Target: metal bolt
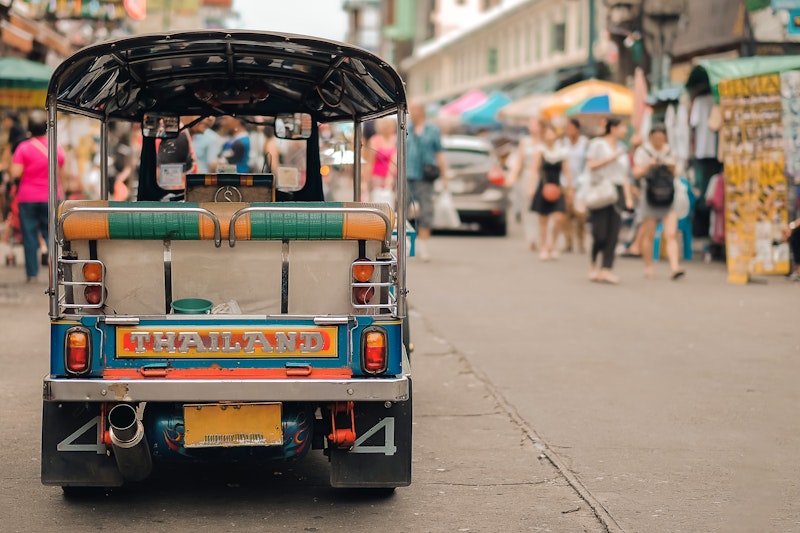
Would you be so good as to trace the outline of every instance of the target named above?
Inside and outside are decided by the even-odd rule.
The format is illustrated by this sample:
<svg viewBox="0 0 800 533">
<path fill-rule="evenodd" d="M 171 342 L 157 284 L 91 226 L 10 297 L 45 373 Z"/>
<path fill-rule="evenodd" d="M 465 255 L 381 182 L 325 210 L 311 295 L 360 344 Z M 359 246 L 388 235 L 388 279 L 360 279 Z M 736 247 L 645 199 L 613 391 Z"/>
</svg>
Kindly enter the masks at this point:
<svg viewBox="0 0 800 533">
<path fill-rule="evenodd" d="M 354 394 L 354 390 L 352 388 L 348 388 L 347 390 L 347 394 L 349 395 L 353 395 Z"/>
<path fill-rule="evenodd" d="M 104 389 L 102 390 L 101 391 L 101 395 L 103 396 L 107 395 L 107 391 L 108 390 Z"/>
<path fill-rule="evenodd" d="M 390 401 L 386 401 L 384 404 L 384 407 L 387 409 L 391 408 L 392 404 Z"/>
</svg>

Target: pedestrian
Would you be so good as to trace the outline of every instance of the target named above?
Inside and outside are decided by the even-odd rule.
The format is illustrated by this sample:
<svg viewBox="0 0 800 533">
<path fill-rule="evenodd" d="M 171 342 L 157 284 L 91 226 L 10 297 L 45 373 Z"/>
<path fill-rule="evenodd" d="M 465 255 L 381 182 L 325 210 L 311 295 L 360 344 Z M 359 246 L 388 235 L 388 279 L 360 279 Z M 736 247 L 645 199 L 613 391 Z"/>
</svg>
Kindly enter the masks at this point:
<svg viewBox="0 0 800 533">
<path fill-rule="evenodd" d="M 6 143 L 0 156 L 0 172 L 2 172 L 2 178 L 4 198 L 2 209 L 2 216 L 3 220 L 8 214 L 10 203 L 13 199 L 11 198 L 12 186 L 15 185 L 8 175 L 8 171 L 12 161 L 13 154 L 20 143 L 26 139 L 28 134 L 19 117 L 18 113 L 11 111 L 7 111 L 3 119 L 3 128 L 8 134 Z"/>
<path fill-rule="evenodd" d="M 633 206 L 629 178 L 629 158 L 621 143 L 627 134 L 627 128 L 617 117 L 607 118 L 604 136 L 593 139 L 587 149 L 587 167 L 590 172 L 590 187 L 603 181 L 608 181 L 615 186 L 617 193 L 617 201 L 611 205 L 589 210 L 589 219 L 591 224 L 593 240 L 589 280 L 617 285 L 621 279 L 612 272 L 621 223 L 621 213 L 624 208 L 631 210 Z M 598 270 L 598 259 L 602 254 L 602 261 Z"/>
<path fill-rule="evenodd" d="M 667 142 L 667 132 L 664 123 L 656 123 L 651 128 L 648 139 L 635 150 L 634 157 L 633 177 L 639 182 L 639 210 L 641 239 L 640 248 L 645 267 L 645 276 L 652 279 L 655 275 L 653 267 L 653 244 L 658 222 L 662 223 L 663 230 L 662 237 L 666 245 L 666 250 L 673 281 L 684 277 L 685 272 L 680 269 L 677 236 L 678 216 L 673 208 L 674 194 L 674 176 L 676 161 Z M 664 195 L 663 199 L 657 195 Z"/>
<path fill-rule="evenodd" d="M 534 159 L 542 148 L 542 138 L 543 122 L 537 117 L 531 117 L 528 123 L 528 134 L 519 141 L 509 177 L 510 186 L 512 190 L 511 195 L 515 217 L 518 221 L 522 222 L 528 247 L 531 251 L 535 251 L 537 247 L 534 234 L 532 221 L 525 218 L 524 213 L 528 210 L 522 206 L 527 205 L 525 201 L 526 197 L 525 184 L 529 183 L 535 173 Z"/>
<path fill-rule="evenodd" d="M 265 157 L 264 171 L 269 174 L 276 174 L 281 161 L 280 147 L 275 132 L 274 126 L 270 125 L 264 125 L 263 128 L 265 140 L 264 139 L 263 150 Z"/>
<path fill-rule="evenodd" d="M 788 242 L 791 250 L 794 263 L 794 271 L 790 273 L 788 280 L 796 282 L 800 281 L 800 218 L 797 218 L 789 223 L 783 230 L 783 236 Z"/>
<path fill-rule="evenodd" d="M 48 165 L 47 115 L 44 110 L 37 109 L 30 112 L 28 122 L 29 139 L 21 142 L 15 150 L 9 172 L 12 179 L 20 179 L 17 196 L 25 261 L 26 281 L 30 283 L 37 280 L 39 265 L 37 258 L 40 237 L 48 243 L 48 198 L 49 194 Z M 63 149 L 58 145 L 57 149 L 58 189 L 58 199 L 62 197 L 60 174 L 65 162 Z M 44 255 L 41 263 L 46 264 Z"/>
<path fill-rule="evenodd" d="M 579 119 L 571 118 L 565 126 L 565 135 L 562 142 L 566 152 L 567 166 L 573 187 L 565 187 L 565 212 L 563 222 L 563 228 L 566 244 L 565 251 L 571 253 L 575 248 L 580 254 L 585 253 L 585 241 L 586 211 L 576 204 L 576 199 L 580 196 L 581 178 L 586 166 L 586 154 L 589 141 L 587 137 L 581 134 L 581 125 Z M 562 186 L 566 186 L 565 180 L 562 178 Z"/>
<path fill-rule="evenodd" d="M 396 120 L 391 117 L 384 117 L 377 120 L 375 126 L 375 133 L 369 140 L 364 154 L 365 162 L 365 182 L 368 186 L 370 191 L 370 198 L 371 202 L 394 204 L 394 179 L 396 175 L 396 157 L 397 149 Z"/>
<path fill-rule="evenodd" d="M 447 189 L 448 183 L 448 170 L 442 149 L 440 129 L 427 121 L 424 105 L 418 102 L 409 103 L 410 120 L 408 129 L 407 150 L 407 165 L 406 174 L 409 192 L 409 200 L 418 203 L 418 213 L 415 221 L 417 233 L 416 242 L 416 252 L 423 261 L 430 261 L 430 252 L 428 246 L 430 240 L 433 215 L 433 204 L 434 180 L 441 179 L 442 188 Z M 438 166 L 439 178 L 434 178 L 430 172 L 436 171 Z"/>
<path fill-rule="evenodd" d="M 557 242 L 563 219 L 565 208 L 565 195 L 561 183 L 562 175 L 565 180 L 567 190 L 572 188 L 572 178 L 567 161 L 567 152 L 558 141 L 558 136 L 554 126 L 547 124 L 543 130 L 543 143 L 541 149 L 536 153 L 529 188 L 529 197 L 533 196 L 530 210 L 539 214 L 539 256 L 541 260 L 557 259 L 559 255 L 557 248 Z M 550 228 L 551 235 L 548 241 L 548 232 Z M 552 228 L 549 227 L 552 219 Z"/>
<path fill-rule="evenodd" d="M 191 135 L 184 125 L 192 122 L 198 117 L 194 116 L 181 117 L 180 130 L 177 136 L 172 138 L 157 139 L 157 181 L 162 200 L 182 197 L 185 186 L 185 174 L 196 172 L 196 159 Z"/>
<path fill-rule="evenodd" d="M 214 129 L 215 121 L 215 117 L 207 117 L 191 126 L 189 130 L 191 135 L 197 161 L 197 168 L 199 173 L 204 174 L 211 172 L 210 167 L 211 163 L 216 160 L 223 144 L 221 137 Z"/>
<path fill-rule="evenodd" d="M 223 134 L 227 136 L 223 144 L 217 160 L 216 164 L 212 164 L 212 171 L 216 171 L 222 165 L 234 165 L 236 173 L 247 174 L 249 170 L 250 140 L 248 133 L 243 126 L 242 121 L 237 117 L 228 115 L 223 117 L 222 116 L 221 127 Z"/>
</svg>

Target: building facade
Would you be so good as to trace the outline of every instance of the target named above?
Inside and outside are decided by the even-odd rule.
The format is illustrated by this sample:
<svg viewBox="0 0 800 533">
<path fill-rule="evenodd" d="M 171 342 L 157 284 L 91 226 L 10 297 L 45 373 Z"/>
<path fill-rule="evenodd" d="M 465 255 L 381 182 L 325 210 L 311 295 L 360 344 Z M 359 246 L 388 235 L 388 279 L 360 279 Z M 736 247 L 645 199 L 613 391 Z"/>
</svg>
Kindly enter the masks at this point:
<svg viewBox="0 0 800 533">
<path fill-rule="evenodd" d="M 567 78 L 581 78 L 581 71 L 588 61 L 590 46 L 601 61 L 605 59 L 604 46 L 590 45 L 590 9 L 597 9 L 594 21 L 605 15 L 598 1 L 591 7 L 592 0 L 506 0 L 479 13 L 465 24 L 415 48 L 413 55 L 399 65 L 406 75 L 410 97 L 428 103 L 448 101 L 472 89 L 503 89 L 513 97 L 555 89 Z M 446 11 L 436 11 L 430 17 L 444 28 L 443 19 Z M 441 0 L 440 5 L 459 3 L 455 0 Z"/>
</svg>

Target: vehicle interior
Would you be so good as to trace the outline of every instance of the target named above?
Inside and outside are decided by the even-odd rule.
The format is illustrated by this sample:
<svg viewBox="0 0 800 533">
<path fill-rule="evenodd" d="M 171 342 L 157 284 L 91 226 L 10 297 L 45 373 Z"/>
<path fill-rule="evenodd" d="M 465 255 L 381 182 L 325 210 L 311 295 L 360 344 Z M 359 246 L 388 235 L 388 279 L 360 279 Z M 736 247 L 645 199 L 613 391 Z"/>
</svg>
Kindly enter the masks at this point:
<svg viewBox="0 0 800 533">
<path fill-rule="evenodd" d="M 155 45 L 153 37 L 98 44 L 73 56 L 55 71 L 49 91 L 48 108 L 54 121 L 57 112 L 79 114 L 101 121 L 101 151 L 107 150 L 109 124 L 119 121 L 141 124 L 143 137 L 136 202 L 108 202 L 107 160 L 101 165 L 102 200 L 67 201 L 52 210 L 52 233 L 57 236 L 50 256 L 61 257 L 50 278 L 58 280 L 51 299 L 51 317 L 64 313 L 169 314 L 173 300 L 200 296 L 231 312 L 262 315 L 319 313 L 321 302 L 326 313 L 397 313 L 404 296 L 404 276 L 397 273 L 397 256 L 404 262 L 405 228 L 401 223 L 394 240 L 395 218 L 404 217 L 405 201 L 394 205 L 361 203 L 359 188 L 354 186 L 353 202 L 326 202 L 320 168 L 319 125 L 343 120 L 354 124 L 355 145 L 360 146 L 360 123 L 366 120 L 392 114 L 404 117 L 404 88 L 394 70 L 368 53 L 336 43 L 279 34 L 204 31 L 164 35 Z M 163 186 L 164 170 L 158 166 L 157 147 L 192 125 L 181 123 L 180 116 L 214 117 L 229 115 L 274 124 L 278 137 L 306 143 L 302 187 L 291 172 L 224 172 L 183 174 L 180 190 Z M 354 260 L 371 262 L 376 273 L 362 282 L 353 277 Z M 99 274 L 86 275 L 86 264 L 99 264 Z M 219 262 L 225 262 L 225 275 L 220 277 Z M 51 178 L 51 198 L 56 186 Z"/>
</svg>

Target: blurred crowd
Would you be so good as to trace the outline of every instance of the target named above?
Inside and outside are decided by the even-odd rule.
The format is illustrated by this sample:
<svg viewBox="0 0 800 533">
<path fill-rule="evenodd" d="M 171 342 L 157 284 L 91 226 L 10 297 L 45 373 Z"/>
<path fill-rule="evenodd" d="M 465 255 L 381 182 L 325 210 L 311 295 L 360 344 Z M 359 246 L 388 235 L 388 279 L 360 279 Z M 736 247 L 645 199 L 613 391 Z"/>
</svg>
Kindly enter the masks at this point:
<svg viewBox="0 0 800 533">
<path fill-rule="evenodd" d="M 684 275 L 678 241 L 678 233 L 682 221 L 688 217 L 695 194 L 683 176 L 684 170 L 668 145 L 666 127 L 659 123 L 653 124 L 647 138 L 631 135 L 628 126 L 617 118 L 607 118 L 599 134 L 589 139 L 580 121 L 573 117 L 561 128 L 534 117 L 528 125 L 527 132 L 507 158 L 515 216 L 525 224 L 527 246 L 538 253 L 542 261 L 555 260 L 564 252 L 590 253 L 589 280 L 616 285 L 621 280 L 613 271 L 615 258 L 620 255 L 642 257 L 645 277 L 655 277 L 654 258 L 661 255 L 661 245 L 668 260 L 671 280 L 680 280 Z M 587 226 L 591 231 L 591 239 L 587 239 Z M 656 241 L 660 247 L 653 252 Z"/>
<path fill-rule="evenodd" d="M 287 164 L 299 169 L 298 189 L 303 186 L 306 160 L 305 142 L 277 139 L 272 125 L 244 121 L 236 117 L 226 116 L 217 118 L 181 117 L 181 125 L 185 127 L 176 138 L 157 140 L 157 184 L 151 190 L 139 191 L 139 166 L 143 143 L 141 129 L 138 124 L 110 123 L 107 162 L 107 188 L 109 200 L 126 201 L 138 198 L 162 200 L 180 199 L 183 188 L 182 176 L 187 173 L 227 172 L 250 173 L 271 173 L 280 164 Z M 4 222 L 2 240 L 10 249 L 5 258 L 7 266 L 17 263 L 13 247 L 22 245 L 25 261 L 26 279 L 30 282 L 38 280 L 39 266 L 48 264 L 46 241 L 47 232 L 48 166 L 47 118 L 45 111 L 36 109 L 25 113 L 7 111 L 3 116 L 0 137 L 4 140 L 0 164 L 0 214 Z M 77 117 L 69 117 L 60 122 L 58 154 L 59 192 L 60 199 L 98 199 L 102 198 L 100 132 L 92 130 L 92 124 Z M 178 182 L 171 182 L 169 168 L 177 169 Z"/>
</svg>

